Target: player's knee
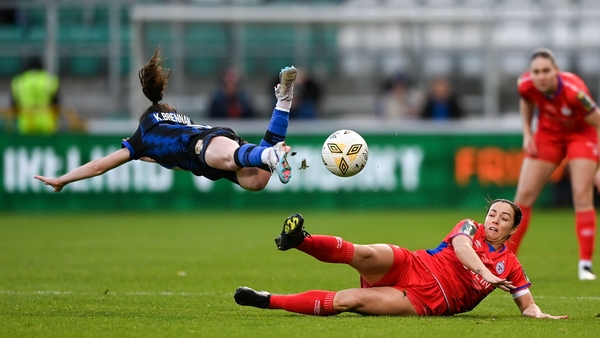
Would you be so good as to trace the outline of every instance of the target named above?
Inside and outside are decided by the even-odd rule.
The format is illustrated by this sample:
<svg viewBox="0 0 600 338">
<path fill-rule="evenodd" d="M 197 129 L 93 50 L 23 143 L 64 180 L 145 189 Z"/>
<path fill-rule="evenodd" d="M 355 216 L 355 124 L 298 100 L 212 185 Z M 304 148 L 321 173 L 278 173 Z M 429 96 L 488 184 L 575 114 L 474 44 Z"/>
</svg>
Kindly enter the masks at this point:
<svg viewBox="0 0 600 338">
<path fill-rule="evenodd" d="M 263 190 L 266 186 L 267 185 L 261 184 L 259 183 L 261 182 L 252 182 L 252 183 L 246 186 L 243 186 L 244 189 L 251 191 L 259 191 Z"/>
<path fill-rule="evenodd" d="M 532 190 L 520 190 L 522 191 L 518 191 L 514 199 L 515 203 L 525 206 L 530 207 L 532 206 L 536 199 L 538 194 L 536 193 Z"/>
<path fill-rule="evenodd" d="M 356 245 L 355 243 L 354 247 L 355 251 L 353 260 L 365 262 L 373 258 L 376 254 L 376 252 L 374 248 L 368 245 Z"/>
<path fill-rule="evenodd" d="M 572 195 L 573 193 L 573 200 L 575 207 L 580 209 L 583 208 L 588 208 L 593 207 L 593 184 L 588 187 L 580 188 L 573 188 Z"/>
<path fill-rule="evenodd" d="M 238 177 L 241 186 L 245 189 L 251 191 L 261 191 L 266 187 L 268 183 L 270 178 L 270 174 L 262 174 L 259 170 L 259 174 L 245 177 L 241 179 Z"/>
<path fill-rule="evenodd" d="M 355 251 L 352 263 L 359 266 L 369 265 L 372 267 L 379 262 L 387 262 L 389 256 L 393 261 L 393 253 L 389 246 L 384 244 L 360 245 L 354 245 Z"/>
<path fill-rule="evenodd" d="M 333 305 L 334 309 L 338 312 L 351 312 L 355 311 L 360 308 L 362 304 L 361 301 L 361 297 L 353 290 L 344 290 L 336 293 L 333 301 Z"/>
</svg>

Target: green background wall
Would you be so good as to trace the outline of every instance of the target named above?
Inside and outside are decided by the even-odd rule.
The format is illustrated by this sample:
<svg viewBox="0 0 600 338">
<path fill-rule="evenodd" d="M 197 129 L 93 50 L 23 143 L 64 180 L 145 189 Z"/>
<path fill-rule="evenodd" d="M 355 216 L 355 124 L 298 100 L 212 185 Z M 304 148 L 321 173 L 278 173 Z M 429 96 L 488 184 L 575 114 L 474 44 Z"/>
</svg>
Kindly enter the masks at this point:
<svg viewBox="0 0 600 338">
<path fill-rule="evenodd" d="M 320 157 L 321 146 L 327 135 L 289 135 L 287 141 L 298 154 L 291 158 L 293 177 L 288 185 L 282 185 L 274 175 L 266 189 L 260 192 L 245 191 L 227 181 L 212 182 L 185 172 L 166 170 L 155 164 L 133 161 L 102 176 L 68 185 L 61 193 L 57 194 L 32 177 L 37 174 L 55 177 L 90 160 L 107 154 L 119 148 L 121 137 L 114 136 L 64 135 L 41 137 L 10 135 L 0 136 L 1 168 L 0 210 L 8 211 L 89 210 L 176 210 L 265 208 L 297 206 L 319 208 L 430 208 L 435 207 L 456 208 L 483 208 L 485 198 L 513 198 L 522 155 L 520 150 L 521 136 L 516 134 L 479 135 L 443 134 L 363 134 L 370 148 L 370 157 L 366 168 L 359 175 L 349 178 L 338 178 L 324 169 Z M 553 199 L 547 187 L 538 204 L 548 204 Z M 305 158 L 309 167 L 305 170 L 299 170 L 301 159 Z M 262 135 L 250 135 L 247 140 L 258 143 Z"/>
</svg>

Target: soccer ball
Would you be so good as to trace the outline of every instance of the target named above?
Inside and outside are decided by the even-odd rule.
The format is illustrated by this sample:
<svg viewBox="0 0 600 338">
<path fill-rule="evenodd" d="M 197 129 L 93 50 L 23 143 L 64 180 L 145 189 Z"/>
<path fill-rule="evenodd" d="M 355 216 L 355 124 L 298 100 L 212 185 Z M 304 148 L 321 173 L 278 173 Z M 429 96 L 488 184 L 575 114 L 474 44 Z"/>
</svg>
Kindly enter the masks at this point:
<svg viewBox="0 0 600 338">
<path fill-rule="evenodd" d="M 342 129 L 335 132 L 328 137 L 324 143 L 322 149 L 322 160 L 325 167 L 332 173 L 341 177 L 350 177 L 359 173 L 365 166 L 367 162 L 369 153 L 367 144 L 361 135 L 351 130 Z"/>
</svg>

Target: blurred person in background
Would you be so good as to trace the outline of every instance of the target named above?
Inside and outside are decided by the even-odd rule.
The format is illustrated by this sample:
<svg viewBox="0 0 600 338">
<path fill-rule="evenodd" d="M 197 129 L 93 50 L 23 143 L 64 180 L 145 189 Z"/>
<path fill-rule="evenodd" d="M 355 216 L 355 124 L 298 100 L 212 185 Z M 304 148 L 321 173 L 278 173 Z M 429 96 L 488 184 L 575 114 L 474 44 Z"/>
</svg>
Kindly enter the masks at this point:
<svg viewBox="0 0 600 338">
<path fill-rule="evenodd" d="M 593 280 L 597 278 L 592 271 L 592 259 L 594 250 L 596 230 L 596 214 L 594 204 L 594 185 L 600 189 L 600 171 L 598 167 L 598 134 L 600 130 L 600 111 L 590 96 L 589 90 L 579 77 L 571 73 L 559 71 L 553 52 L 545 48 L 535 49 L 531 56 L 529 70 L 518 78 L 518 89 L 520 96 L 520 111 L 523 122 L 523 147 L 525 154 L 520 173 L 515 200 L 523 211 L 523 221 L 519 231 L 512 238 L 508 248 L 517 253 L 530 221 L 532 207 L 551 175 L 565 158 L 568 162 L 575 213 L 575 228 L 579 244 L 579 254 L 578 275 L 580 280 Z M 537 107 L 537 130 L 533 130 L 534 111 Z"/>
<path fill-rule="evenodd" d="M 13 114 L 16 119 L 18 132 L 22 134 L 55 134 L 59 128 L 60 113 L 59 106 L 59 79 L 54 75 L 44 69 L 41 58 L 35 57 L 28 62 L 27 70 L 13 78 L 11 82 L 11 105 Z"/>
<path fill-rule="evenodd" d="M 456 95 L 452 91 L 451 83 L 446 78 L 440 77 L 436 77 L 431 83 L 429 92 L 425 101 L 421 115 L 425 119 L 442 121 L 459 119 L 463 116 L 463 112 L 458 102 Z"/>
<path fill-rule="evenodd" d="M 254 109 L 249 96 L 242 86 L 241 76 L 236 68 L 230 67 L 224 71 L 221 80 L 220 85 L 215 91 L 210 99 L 208 110 L 208 117 L 216 119 L 242 119 L 255 117 Z"/>
<path fill-rule="evenodd" d="M 417 89 L 411 88 L 407 76 L 399 72 L 391 78 L 384 82 L 382 95 L 378 99 L 375 111 L 376 115 L 387 120 L 403 120 L 418 119 L 423 100 L 422 95 Z"/>
<path fill-rule="evenodd" d="M 19 12 L 17 8 L 13 7 L 0 7 L 0 26 L 6 25 L 8 26 L 15 25 L 17 24 L 19 20 L 18 21 Z"/>
<path fill-rule="evenodd" d="M 410 251 L 405 248 L 390 244 L 357 245 L 335 236 L 308 234 L 304 229 L 304 220 L 301 214 L 293 214 L 285 220 L 282 232 L 275 240 L 278 249 L 284 251 L 294 248 L 311 256 L 322 262 L 348 264 L 360 274 L 361 287 L 337 291 L 313 290 L 297 294 L 281 295 L 262 291 L 258 292 L 248 287 L 239 287 L 234 294 L 234 300 L 240 305 L 269 309 L 279 309 L 308 315 L 327 316 L 350 312 L 367 315 L 406 316 L 447 316 L 472 310 L 485 298 L 497 288 L 510 293 L 521 314 L 527 317 L 561 319 L 567 316 L 553 316 L 542 312 L 535 302 L 529 290 L 531 284 L 515 255 L 507 249 L 505 243 L 518 228 L 522 214 L 518 206 L 509 200 L 497 199 L 489 203 L 484 223 L 478 223 L 471 219 L 460 220 L 436 249 Z"/>
<path fill-rule="evenodd" d="M 322 86 L 319 83 L 311 74 L 299 70 L 297 81 L 296 79 L 296 86 L 293 105 L 291 111 L 291 119 L 315 119 L 319 117 L 319 109 L 323 94 Z"/>
<path fill-rule="evenodd" d="M 319 117 L 319 108 L 323 95 L 323 87 L 310 73 L 299 70 L 295 86 L 294 100 L 292 106 L 290 118 L 293 119 L 314 119 Z M 268 82 L 270 91 L 279 82 L 279 78 L 274 78 Z"/>
<path fill-rule="evenodd" d="M 293 89 L 297 71 L 294 67 L 283 68 L 280 73 L 280 83 L 275 89 L 275 95 L 278 99 L 265 135 L 259 145 L 248 143 L 230 128 L 195 124 L 188 116 L 178 113 L 167 103 L 160 103 L 167 85 L 170 71 L 162 66 L 163 59 L 159 48 L 150 60 L 138 74 L 144 95 L 151 101 L 152 105 L 140 116 L 138 128 L 132 136 L 122 141 L 120 149 L 102 158 L 93 160 L 57 178 L 49 178 L 38 175 L 34 177 L 59 192 L 69 183 L 100 175 L 132 160 L 140 160 L 157 163 L 165 168 L 185 170 L 214 181 L 222 179 L 226 179 L 247 190 L 258 191 L 265 188 L 273 172 L 277 173 L 282 184 L 288 183 L 291 177 L 291 167 L 286 159 L 291 150 L 285 143 L 293 94 Z"/>
</svg>

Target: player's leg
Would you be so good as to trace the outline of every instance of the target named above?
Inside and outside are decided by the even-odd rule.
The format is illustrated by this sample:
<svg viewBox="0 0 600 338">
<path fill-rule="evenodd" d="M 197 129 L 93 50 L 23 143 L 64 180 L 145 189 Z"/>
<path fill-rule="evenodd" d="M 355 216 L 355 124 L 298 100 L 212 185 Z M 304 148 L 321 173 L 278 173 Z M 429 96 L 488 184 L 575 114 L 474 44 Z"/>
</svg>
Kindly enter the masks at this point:
<svg viewBox="0 0 600 338">
<path fill-rule="evenodd" d="M 298 294 L 282 295 L 271 294 L 264 291 L 259 292 L 247 287 L 240 287 L 235 291 L 234 299 L 239 305 L 252 306 L 267 309 L 281 309 L 292 312 L 310 315 L 324 316 L 337 314 L 343 312 L 353 312 L 366 315 L 387 315 L 406 316 L 417 315 L 416 311 L 406 294 L 392 287 L 380 287 L 364 289 L 350 289 L 337 292 L 313 290 Z"/>
<path fill-rule="evenodd" d="M 413 316 L 418 314 L 406 294 L 395 288 L 391 287 L 374 287 L 370 288 L 350 289 L 337 292 L 333 300 L 333 307 L 336 312 L 352 312 L 367 315 Z"/>
<path fill-rule="evenodd" d="M 592 259 L 594 248 L 596 229 L 596 216 L 593 199 L 594 191 L 593 179 L 598 163 L 594 160 L 581 158 L 577 158 L 569 161 L 569 166 L 571 174 L 571 180 L 573 201 L 575 212 L 575 227 L 579 244 L 579 264 L 578 269 L 579 279 L 584 280 L 593 280 L 597 278 L 592 272 Z"/>
<path fill-rule="evenodd" d="M 209 166 L 215 169 L 231 171 L 237 171 L 242 168 L 251 167 L 267 167 L 271 170 L 277 172 L 281 182 L 287 183 L 291 177 L 291 167 L 287 161 L 287 157 L 291 150 L 290 147 L 281 142 L 271 147 L 265 147 L 252 144 L 245 144 L 241 146 L 233 139 L 227 136 L 220 136 L 218 134 L 207 139 L 208 145 L 203 144 L 196 147 L 205 147 L 205 150 L 196 150 L 198 154 L 202 153 L 205 163 Z M 247 173 L 240 173 L 241 179 L 239 184 L 243 187 L 256 184 L 247 182 L 252 179 L 252 172 Z M 256 171 L 263 179 L 266 175 Z M 266 184 L 260 184 L 264 187 Z M 198 142 L 200 145 L 203 141 Z"/>
<path fill-rule="evenodd" d="M 334 315 L 338 313 L 333 307 L 333 302 L 336 292 L 317 290 L 312 290 L 297 294 L 283 295 L 277 295 L 271 294 L 265 291 L 256 291 L 248 287 L 241 286 L 237 288 L 234 295 L 235 302 L 240 305 L 249 306 L 266 309 L 283 309 L 292 312 L 310 315 L 316 315 L 321 316 Z"/>
<path fill-rule="evenodd" d="M 277 102 L 272 114 L 267 130 L 264 137 L 258 145 L 267 147 L 272 146 L 285 140 L 289 123 L 289 114 L 292 102 L 294 85 L 297 75 L 297 69 L 292 66 L 283 68 L 279 75 L 280 83 L 275 88 L 275 95 L 277 99 Z"/>
<path fill-rule="evenodd" d="M 310 235 L 304 229 L 304 220 L 301 214 L 293 214 L 284 221 L 283 229 L 280 235 L 275 239 L 278 249 L 283 251 L 295 248 L 323 262 L 348 264 L 357 270 L 363 279 L 370 284 L 376 283 L 382 279 L 389 270 L 394 262 L 394 253 L 390 246 L 386 244 L 360 245 L 354 244 L 336 236 L 318 235 Z"/>
<path fill-rule="evenodd" d="M 291 151 L 291 147 L 286 145 L 284 142 L 280 142 L 272 146 L 268 147 L 253 145 L 255 144 L 244 144 L 234 151 L 233 158 L 237 166 L 241 168 L 248 167 L 262 167 L 266 164 L 270 170 L 277 173 L 278 177 L 283 184 L 288 183 L 292 175 L 291 172 L 291 166 L 288 161 L 287 158 Z"/>
<path fill-rule="evenodd" d="M 260 168 L 252 167 L 248 167 L 246 168 L 242 168 L 236 171 L 237 180 L 240 186 L 246 190 L 255 191 L 259 191 L 264 189 L 267 185 L 270 180 L 271 176 L 271 172 Z"/>
<path fill-rule="evenodd" d="M 517 254 L 520 244 L 528 229 L 530 221 L 532 207 L 539 195 L 542 189 L 554 171 L 566 156 L 566 149 L 563 138 L 558 135 L 546 133 L 538 131 L 534 134 L 534 139 L 538 154 L 534 157 L 528 156 L 524 158 L 521 169 L 514 202 L 518 204 L 522 211 L 523 216 L 517 232 L 508 240 L 507 245 L 511 251 Z"/>
<path fill-rule="evenodd" d="M 208 145 L 205 145 L 206 148 L 204 152 L 204 160 L 207 165 L 215 169 L 230 171 L 235 171 L 240 169 L 241 167 L 236 163 L 234 155 L 240 146 L 235 140 L 224 136 L 215 136 L 210 139 Z"/>
<path fill-rule="evenodd" d="M 297 70 L 293 66 L 283 68 L 279 75 L 280 83 L 275 89 L 275 93 L 277 100 L 276 106 L 272 114 L 270 122 L 265 135 L 258 146 L 253 144 L 245 144 L 235 150 L 232 157 L 237 168 L 223 170 L 235 170 L 248 167 L 259 167 L 263 164 L 268 165 L 272 172 L 276 172 L 281 182 L 285 183 L 289 182 L 291 175 L 291 167 L 286 158 L 292 149 L 284 143 L 289 123 L 289 111 L 291 107 L 293 95 L 293 89 L 297 74 Z M 236 174 L 241 187 L 250 190 L 262 190 L 268 182 L 268 178 L 259 170 L 241 170 Z"/>
<path fill-rule="evenodd" d="M 519 177 L 516 194 L 514 200 L 521 208 L 523 213 L 523 217 L 518 230 L 507 242 L 508 247 L 516 254 L 517 253 L 521 242 L 528 229 L 532 207 L 539 195 L 542 189 L 558 165 L 554 163 L 529 157 L 525 157 L 523 161 Z"/>
</svg>

